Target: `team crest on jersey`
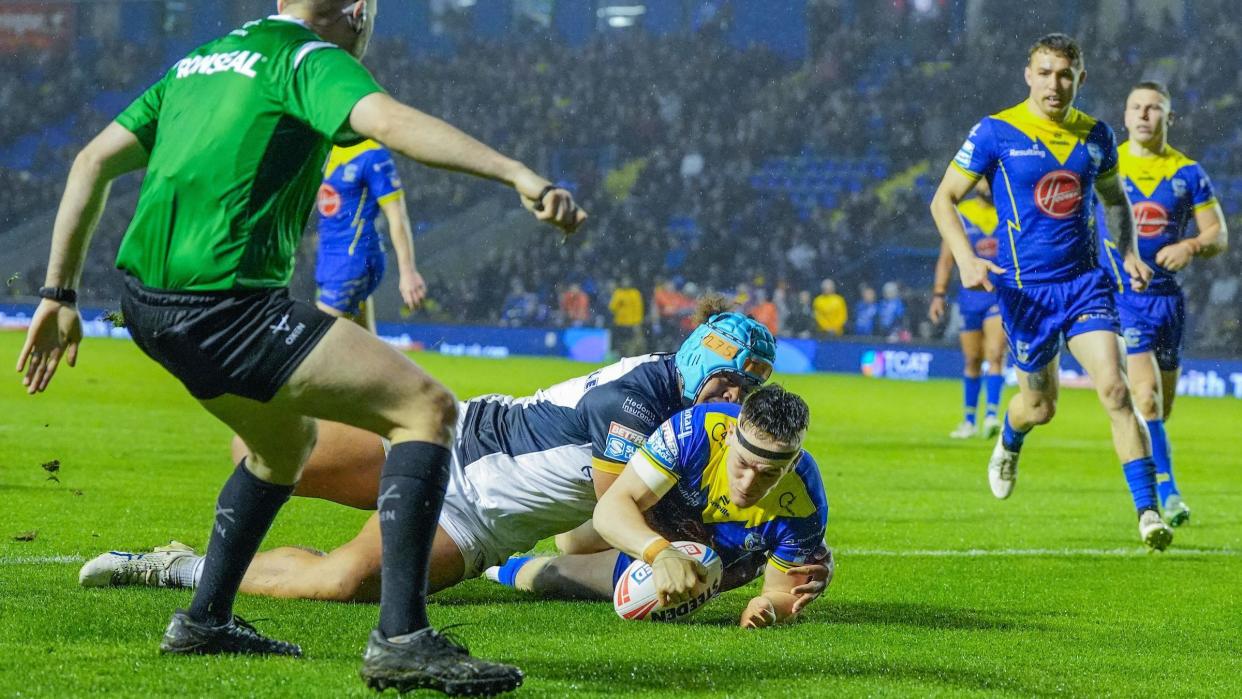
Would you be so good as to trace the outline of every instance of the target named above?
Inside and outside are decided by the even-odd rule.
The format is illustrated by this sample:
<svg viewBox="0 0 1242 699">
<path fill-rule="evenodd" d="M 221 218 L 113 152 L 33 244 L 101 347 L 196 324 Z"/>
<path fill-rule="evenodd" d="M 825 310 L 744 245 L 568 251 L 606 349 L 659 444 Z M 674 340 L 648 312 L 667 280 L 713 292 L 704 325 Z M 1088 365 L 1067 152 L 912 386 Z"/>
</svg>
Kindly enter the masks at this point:
<svg viewBox="0 0 1242 699">
<path fill-rule="evenodd" d="M 1029 360 L 1030 343 L 1022 341 L 1017 341 L 1015 344 L 1015 353 L 1019 361 L 1024 363 Z"/>
<path fill-rule="evenodd" d="M 355 164 L 350 164 L 345 167 L 343 178 L 344 181 L 350 183 L 357 181 L 358 171 L 359 167 Z"/>
<path fill-rule="evenodd" d="M 1133 205 L 1133 215 L 1135 228 L 1139 236 L 1147 238 L 1159 236 L 1167 227 L 1169 223 L 1169 216 L 1167 210 L 1156 201 L 1142 201 Z"/>
<path fill-rule="evenodd" d="M 1175 196 L 1180 199 L 1186 196 L 1188 190 L 1187 183 L 1183 178 L 1175 178 L 1170 181 L 1170 183 Z"/>
<path fill-rule="evenodd" d="M 644 441 L 645 436 L 615 421 L 610 423 L 603 456 L 619 461 L 627 461 Z"/>
<path fill-rule="evenodd" d="M 323 183 L 318 190 L 317 199 L 317 207 L 320 214 L 326 217 L 332 217 L 336 215 L 340 212 L 342 201 L 341 197 L 338 191 L 328 183 Z"/>
<path fill-rule="evenodd" d="M 1097 170 L 1101 166 L 1103 159 L 1103 151 L 1098 144 L 1092 143 L 1087 143 L 1086 147 L 1088 154 Z"/>
<path fill-rule="evenodd" d="M 1069 218 L 1078 212 L 1082 204 L 1083 196 L 1081 181 L 1078 175 L 1068 170 L 1056 170 L 1043 176 L 1036 185 L 1034 195 L 1036 205 L 1042 213 L 1053 218 L 1062 219 Z"/>
<path fill-rule="evenodd" d="M 975 145 L 971 140 L 967 140 L 963 144 L 954 158 L 954 162 L 960 167 L 964 169 L 969 169 L 970 167 Z M 976 126 L 971 132 L 971 136 L 973 137 L 978 127 Z"/>
</svg>

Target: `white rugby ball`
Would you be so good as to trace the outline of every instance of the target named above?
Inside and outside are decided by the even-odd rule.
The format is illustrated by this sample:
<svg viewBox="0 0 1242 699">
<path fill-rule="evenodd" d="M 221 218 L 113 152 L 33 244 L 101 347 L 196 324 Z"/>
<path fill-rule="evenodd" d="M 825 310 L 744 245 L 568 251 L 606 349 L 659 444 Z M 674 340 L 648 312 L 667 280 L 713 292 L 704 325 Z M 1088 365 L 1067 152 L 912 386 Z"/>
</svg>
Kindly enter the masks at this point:
<svg viewBox="0 0 1242 699">
<path fill-rule="evenodd" d="M 659 602 L 651 566 L 642 560 L 634 560 L 627 568 L 614 589 L 614 610 L 622 619 L 630 620 L 673 621 L 690 616 L 719 593 L 723 569 L 721 560 L 714 550 L 700 543 L 688 541 L 671 542 L 673 546 L 702 563 L 707 568 L 707 580 L 698 593 L 680 604 L 665 607 Z"/>
</svg>

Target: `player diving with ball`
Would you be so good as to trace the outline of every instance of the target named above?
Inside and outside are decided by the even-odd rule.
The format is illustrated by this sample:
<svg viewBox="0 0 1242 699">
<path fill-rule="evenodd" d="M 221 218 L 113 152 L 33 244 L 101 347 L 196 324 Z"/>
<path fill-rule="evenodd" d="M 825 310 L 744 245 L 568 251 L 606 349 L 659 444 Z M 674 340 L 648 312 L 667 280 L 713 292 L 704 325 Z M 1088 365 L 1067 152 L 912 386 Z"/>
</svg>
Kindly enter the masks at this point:
<svg viewBox="0 0 1242 699">
<path fill-rule="evenodd" d="M 627 359 L 521 398 L 499 395 L 480 396 L 460 405 L 447 493 L 431 552 L 429 592 L 450 587 L 533 547 L 538 541 L 557 535 L 562 552 L 595 552 L 608 548 L 589 525 L 598 496 L 607 490 L 647 437 L 664 421 L 689 405 L 738 402 L 770 376 L 775 355 L 775 339 L 760 323 L 738 313 L 722 312 L 723 302 L 715 298 L 701 306 L 703 321 L 675 354 L 656 353 Z M 378 517 L 373 515 L 353 540 L 325 555 L 290 546 L 259 553 L 245 573 L 240 592 L 274 597 L 373 602 L 379 594 L 382 552 Z M 341 425 L 322 423 L 320 437 L 295 494 L 323 498 L 365 509 L 377 509 L 378 471 L 386 449 L 379 436 Z M 106 552 L 85 564 L 79 578 L 85 586 L 143 585 L 165 587 L 195 587 L 201 578 L 202 560 L 191 548 L 175 543 L 148 553 Z M 792 571 L 807 578 L 797 593 L 813 598 L 821 592 L 828 570 L 812 563 Z"/>
</svg>

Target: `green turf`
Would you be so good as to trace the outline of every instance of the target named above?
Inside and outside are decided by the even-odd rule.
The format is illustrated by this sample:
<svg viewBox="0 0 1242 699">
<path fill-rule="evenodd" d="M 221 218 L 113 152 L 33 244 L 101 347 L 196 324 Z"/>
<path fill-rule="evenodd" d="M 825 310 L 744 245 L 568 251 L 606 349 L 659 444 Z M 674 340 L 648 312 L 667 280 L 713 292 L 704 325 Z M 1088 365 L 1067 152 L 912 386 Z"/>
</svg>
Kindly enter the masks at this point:
<svg viewBox="0 0 1242 699">
<path fill-rule="evenodd" d="M 989 695 L 1242 696 L 1242 401 L 1181 399 L 1170 427 L 1182 488 L 1194 511 L 1193 526 L 1178 531 L 1174 550 L 1164 555 L 1139 554 L 1135 521 L 1103 416 L 1089 392 L 1065 391 L 1058 421 L 1029 438 L 1018 489 L 1009 502 L 992 499 L 983 472 L 991 444 L 952 442 L 944 436 L 957 421 L 958 383 L 915 384 L 830 376 L 805 376 L 785 381 L 809 399 L 815 420 L 809 447 L 824 469 L 832 509 L 828 537 L 839 553 L 838 580 L 797 625 L 754 633 L 733 627 L 748 591 L 727 593 L 687 624 L 663 626 L 621 622 L 606 603 L 532 603 L 489 583 L 474 581 L 437 596 L 431 613 L 437 623 L 467 623 L 460 631 L 480 654 L 521 664 L 529 676 L 521 694 L 532 696 L 601 695 L 628 692 L 674 696 L 940 696 Z M 241 599 L 238 609 L 274 635 L 303 643 L 306 660 L 170 659 L 156 655 L 156 643 L 171 609 L 189 602 L 184 590 L 81 590 L 76 584 L 77 563 L 29 563 L 55 556 L 86 557 L 109 548 L 145 548 L 175 538 L 199 547 L 205 542 L 216 491 L 229 471 L 227 433 L 128 342 L 90 340 L 77 369 L 63 371 L 48 394 L 28 399 L 13 374 L 0 389 L 0 696 L 367 696 L 356 675 L 361 647 L 377 613 L 375 606 Z M 477 360 L 416 356 L 462 395 L 493 391 L 522 393 L 584 371 L 583 365 L 549 360 Z M 366 514 L 316 501 L 295 501 L 286 508 L 266 542 L 331 547 L 351 536 Z M 967 550 L 1066 550 L 1077 554 L 958 557 L 892 553 Z M 21 337 L 0 332 L 0 360 L 13 361 Z M 39 465 L 54 459 L 61 461 L 58 484 Z M 14 541 L 14 534 L 37 530 L 34 541 Z M 1130 555 L 1091 555 L 1121 549 Z"/>
</svg>

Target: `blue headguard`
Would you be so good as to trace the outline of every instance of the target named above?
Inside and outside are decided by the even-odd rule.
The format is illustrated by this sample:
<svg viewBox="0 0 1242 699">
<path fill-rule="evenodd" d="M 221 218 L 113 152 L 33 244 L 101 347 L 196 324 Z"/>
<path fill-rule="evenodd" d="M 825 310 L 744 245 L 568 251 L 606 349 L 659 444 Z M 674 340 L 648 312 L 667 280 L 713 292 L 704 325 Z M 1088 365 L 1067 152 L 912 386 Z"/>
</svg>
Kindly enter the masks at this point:
<svg viewBox="0 0 1242 699">
<path fill-rule="evenodd" d="M 676 366 L 682 378 L 684 399 L 692 403 L 702 388 L 713 375 L 724 372 L 736 374 L 746 382 L 761 386 L 771 375 L 775 358 L 776 340 L 766 327 L 758 321 L 736 312 L 726 312 L 713 315 L 687 338 L 676 354 Z"/>
</svg>

